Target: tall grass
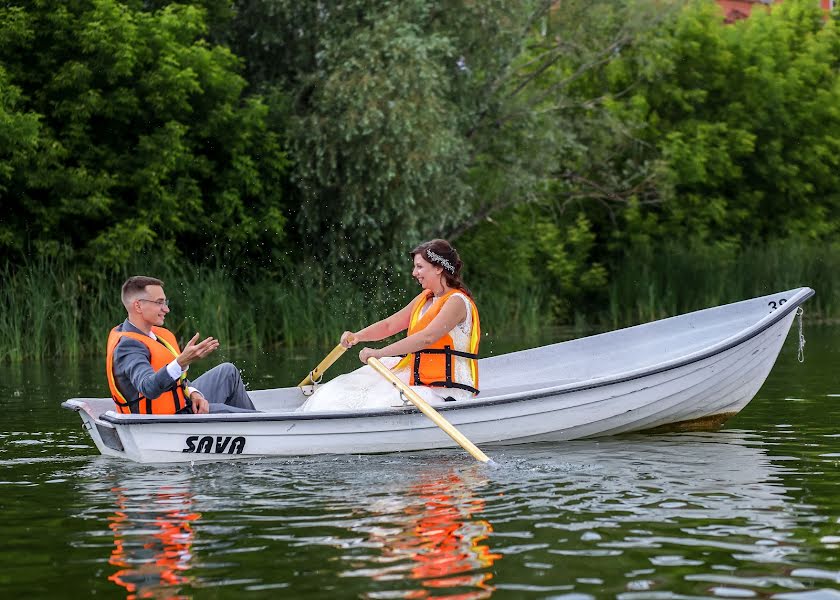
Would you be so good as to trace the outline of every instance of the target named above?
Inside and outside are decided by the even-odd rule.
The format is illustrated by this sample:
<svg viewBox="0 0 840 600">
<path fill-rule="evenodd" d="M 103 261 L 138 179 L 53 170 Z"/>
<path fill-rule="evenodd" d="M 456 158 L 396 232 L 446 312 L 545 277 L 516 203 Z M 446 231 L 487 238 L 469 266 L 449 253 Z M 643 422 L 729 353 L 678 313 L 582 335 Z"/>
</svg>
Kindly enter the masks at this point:
<svg viewBox="0 0 840 600">
<path fill-rule="evenodd" d="M 119 289 L 128 274 L 150 274 L 163 279 L 172 307 L 165 324 L 183 343 L 196 332 L 217 337 L 225 348 L 250 348 L 271 350 L 279 345 L 313 347 L 334 345 L 344 330 L 358 328 L 385 317 L 403 306 L 420 291 L 405 272 L 394 277 L 372 275 L 373 285 L 341 275 L 331 275 L 312 264 L 295 267 L 282 274 L 267 278 L 232 270 L 223 266 L 134 266 L 124 272 L 88 279 L 65 261 L 36 259 L 13 268 L 7 265 L 0 273 L 5 283 L 0 290 L 0 360 L 10 361 L 103 354 L 108 331 L 125 318 L 125 311 L 120 302 Z M 486 292 L 487 303 L 478 298 L 485 330 L 497 333 L 510 330 L 537 332 L 540 321 L 540 294 L 528 294 L 506 301 Z"/>
<path fill-rule="evenodd" d="M 3 282 L 0 292 L 0 360 L 19 360 L 52 356 L 78 357 L 89 348 L 102 345 L 107 334 L 107 326 L 118 312 L 118 294 L 97 283 L 88 282 L 70 269 L 60 260 L 38 259 L 14 269 L 7 264 L 0 272 Z"/>
<path fill-rule="evenodd" d="M 129 273 L 152 274 L 163 279 L 173 306 L 165 324 L 184 342 L 197 332 L 219 338 L 225 348 L 245 347 L 270 351 L 279 345 L 329 348 L 345 329 L 357 329 L 388 315 L 408 302 L 419 290 L 407 274 L 369 274 L 360 281 L 341 274 L 331 274 L 315 265 L 301 265 L 267 277 L 219 266 L 134 266 L 120 274 L 84 276 L 64 260 L 33 259 L 14 268 L 7 265 L 0 270 L 0 360 L 9 361 L 103 354 L 108 330 L 126 317 L 119 299 L 119 287 Z M 580 306 L 574 313 L 577 328 L 616 328 L 805 285 L 815 288 L 818 294 L 805 307 L 811 318 L 840 319 L 840 246 L 788 242 L 735 252 L 712 248 L 687 248 L 676 244 L 653 252 L 635 252 L 613 269 L 611 279 L 598 304 Z M 475 289 L 484 332 L 494 336 L 511 336 L 521 339 L 536 339 L 549 322 L 551 299 L 547 283 L 506 298 L 492 289 Z"/>
<path fill-rule="evenodd" d="M 675 243 L 654 251 L 630 253 L 613 272 L 609 286 L 607 307 L 599 312 L 600 320 L 605 326 L 617 327 L 635 324 L 703 308 L 803 286 L 813 287 L 818 294 L 804 307 L 811 316 L 821 320 L 840 318 L 840 247 L 826 244 L 786 241 L 765 246 L 733 251 L 715 247 L 686 247 Z"/>
</svg>

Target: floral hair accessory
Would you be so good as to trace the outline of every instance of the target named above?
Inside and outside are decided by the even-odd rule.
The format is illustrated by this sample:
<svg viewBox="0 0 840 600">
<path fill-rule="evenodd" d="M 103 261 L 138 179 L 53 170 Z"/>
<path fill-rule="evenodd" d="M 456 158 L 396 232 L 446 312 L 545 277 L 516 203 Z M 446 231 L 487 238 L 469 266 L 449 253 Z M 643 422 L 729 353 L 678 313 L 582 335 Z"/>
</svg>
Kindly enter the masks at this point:
<svg viewBox="0 0 840 600">
<path fill-rule="evenodd" d="M 455 268 L 450 261 L 446 259 L 432 250 L 427 250 L 426 252 L 427 256 L 430 261 L 438 264 L 453 275 L 455 274 Z"/>
</svg>

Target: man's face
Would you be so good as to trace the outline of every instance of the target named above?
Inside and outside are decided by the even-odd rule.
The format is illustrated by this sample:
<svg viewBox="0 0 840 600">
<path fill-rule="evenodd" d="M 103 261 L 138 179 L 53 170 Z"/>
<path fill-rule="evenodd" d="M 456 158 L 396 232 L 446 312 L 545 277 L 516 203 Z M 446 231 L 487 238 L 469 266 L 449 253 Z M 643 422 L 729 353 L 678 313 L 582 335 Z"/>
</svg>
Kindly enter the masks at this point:
<svg viewBox="0 0 840 600">
<path fill-rule="evenodd" d="M 145 287 L 145 292 L 144 296 L 136 301 L 139 305 L 143 319 L 148 322 L 156 326 L 162 326 L 166 315 L 169 311 L 168 302 L 162 287 L 158 285 L 150 285 Z"/>
</svg>

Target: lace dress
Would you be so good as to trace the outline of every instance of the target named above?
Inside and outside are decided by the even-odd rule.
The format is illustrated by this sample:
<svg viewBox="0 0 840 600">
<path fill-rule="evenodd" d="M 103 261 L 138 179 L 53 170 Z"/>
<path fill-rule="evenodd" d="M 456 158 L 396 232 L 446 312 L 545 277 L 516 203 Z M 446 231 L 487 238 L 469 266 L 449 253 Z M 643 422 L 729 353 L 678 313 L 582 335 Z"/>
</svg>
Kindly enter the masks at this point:
<svg viewBox="0 0 840 600">
<path fill-rule="evenodd" d="M 400 407 L 404 405 L 396 388 L 367 364 L 358 369 L 338 377 L 320 386 L 314 394 L 299 408 L 298 412 L 355 410 Z M 466 306 L 466 318 L 449 332 L 455 350 L 468 352 L 472 325 L 472 318 L 470 301 L 463 293 L 454 293 L 449 298 L 461 298 Z M 424 399 L 431 404 L 441 404 L 447 396 L 458 400 L 463 400 L 473 397 L 470 391 L 455 388 L 411 386 Z M 463 357 L 453 357 L 455 361 L 455 369 L 454 378 L 456 382 L 474 386 L 469 360 Z M 393 372 L 397 377 L 407 384 L 410 379 L 410 367 L 405 367 Z M 393 368 L 399 361 L 400 357 L 384 357 L 380 360 L 387 368 Z M 439 299 L 433 297 L 421 311 L 421 315 Z"/>
</svg>

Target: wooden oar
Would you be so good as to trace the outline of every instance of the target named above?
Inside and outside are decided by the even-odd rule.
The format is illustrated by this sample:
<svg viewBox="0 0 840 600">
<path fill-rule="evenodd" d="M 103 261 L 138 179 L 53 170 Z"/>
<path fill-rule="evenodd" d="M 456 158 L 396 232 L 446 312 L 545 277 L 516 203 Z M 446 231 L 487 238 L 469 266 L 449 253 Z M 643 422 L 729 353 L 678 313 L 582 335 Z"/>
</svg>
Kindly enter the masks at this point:
<svg viewBox="0 0 840 600">
<path fill-rule="evenodd" d="M 318 382 L 325 371 L 345 353 L 346 349 L 343 345 L 339 344 L 298 384 L 298 387 L 302 387 L 308 385 L 313 385 Z"/>
<path fill-rule="evenodd" d="M 372 357 L 368 359 L 368 364 L 401 391 L 408 400 L 413 403 L 416 407 L 477 460 L 495 466 L 496 464 L 468 439 L 413 390 L 396 376 L 376 358 Z"/>
</svg>

